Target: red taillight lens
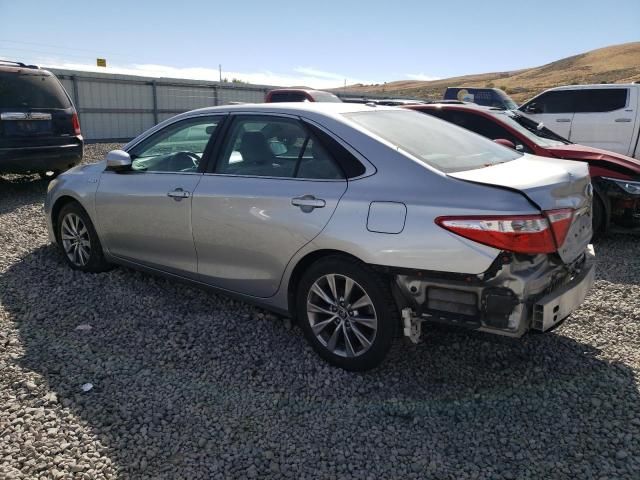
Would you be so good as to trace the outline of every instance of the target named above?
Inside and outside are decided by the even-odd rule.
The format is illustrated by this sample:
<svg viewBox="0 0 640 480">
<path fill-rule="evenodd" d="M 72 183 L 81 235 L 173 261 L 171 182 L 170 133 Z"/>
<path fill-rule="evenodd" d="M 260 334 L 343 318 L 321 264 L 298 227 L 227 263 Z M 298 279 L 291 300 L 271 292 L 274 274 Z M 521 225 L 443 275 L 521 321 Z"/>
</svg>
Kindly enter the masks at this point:
<svg viewBox="0 0 640 480">
<path fill-rule="evenodd" d="M 72 116 L 72 125 L 74 130 L 74 134 L 77 135 L 81 135 L 81 130 L 79 121 L 79 117 L 75 111 Z"/>
<path fill-rule="evenodd" d="M 539 215 L 449 217 L 439 217 L 434 221 L 441 227 L 465 238 L 499 249 L 512 252 L 533 254 L 554 252 L 563 244 L 572 221 L 573 212 L 570 208 L 545 212 Z"/>
<path fill-rule="evenodd" d="M 568 208 L 566 209 L 562 209 L 545 211 L 553 232 L 557 247 L 559 248 L 563 245 L 573 220 L 574 211 Z"/>
</svg>

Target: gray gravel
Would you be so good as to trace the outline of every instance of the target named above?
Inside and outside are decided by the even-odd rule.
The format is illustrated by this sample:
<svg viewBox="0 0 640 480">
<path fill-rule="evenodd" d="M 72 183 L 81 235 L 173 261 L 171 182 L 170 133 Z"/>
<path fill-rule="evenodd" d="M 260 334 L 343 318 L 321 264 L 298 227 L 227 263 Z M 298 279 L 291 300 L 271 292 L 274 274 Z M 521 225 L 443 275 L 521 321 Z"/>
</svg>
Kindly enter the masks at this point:
<svg viewBox="0 0 640 480">
<path fill-rule="evenodd" d="M 534 479 L 549 478 L 638 479 L 640 470 L 640 260 L 637 237 L 617 235 L 598 243 L 599 280 L 583 307 L 553 334 L 529 336 L 517 341 L 452 329 L 428 328 L 420 345 L 409 346 L 399 341 L 382 367 L 366 374 L 353 374 L 327 366 L 308 348 L 298 327 L 240 302 L 123 268 L 95 276 L 71 271 L 47 240 L 42 207 L 46 184 L 34 177 L 0 176 L 0 478 L 63 478 L 283 478 Z M 100 158 L 113 144 L 86 147 L 88 160 Z M 94 387 L 84 393 L 82 386 L 89 383 Z"/>
</svg>

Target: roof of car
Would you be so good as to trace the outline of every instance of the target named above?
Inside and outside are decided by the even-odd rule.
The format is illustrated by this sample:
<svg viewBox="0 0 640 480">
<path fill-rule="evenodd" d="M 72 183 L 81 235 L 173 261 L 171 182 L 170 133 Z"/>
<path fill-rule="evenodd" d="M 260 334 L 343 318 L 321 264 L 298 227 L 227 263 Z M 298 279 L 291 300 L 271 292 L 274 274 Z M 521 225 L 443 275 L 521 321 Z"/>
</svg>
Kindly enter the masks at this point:
<svg viewBox="0 0 640 480">
<path fill-rule="evenodd" d="M 301 92 L 312 93 L 316 92 L 329 93 L 333 93 L 331 92 L 327 92 L 320 90 L 304 88 L 278 88 L 276 89 L 271 90 L 267 93 L 291 92 Z"/>
<path fill-rule="evenodd" d="M 23 73 L 39 75 L 52 75 L 50 71 L 44 70 L 39 67 L 35 65 L 28 65 L 21 62 L 12 61 L 0 59 L 0 72 Z"/>
<path fill-rule="evenodd" d="M 205 107 L 194 111 L 201 113 L 230 112 L 255 111 L 263 111 L 266 113 L 285 113 L 310 112 L 323 113 L 331 115 L 365 111 L 384 110 L 401 110 L 396 107 L 381 106 L 369 104 L 326 102 L 282 102 L 280 103 L 256 103 L 252 104 L 248 103 L 236 105 L 228 105 L 213 107 Z"/>
<path fill-rule="evenodd" d="M 638 84 L 630 83 L 621 83 L 619 84 L 615 83 L 610 84 L 592 84 L 572 85 L 568 85 L 556 87 L 545 90 L 545 91 L 566 90 L 586 89 L 599 88 L 620 88 L 633 87 L 638 88 L 639 86 Z"/>
<path fill-rule="evenodd" d="M 418 110 L 428 109 L 432 110 L 439 109 L 446 109 L 469 110 L 481 111 L 491 113 L 500 112 L 505 110 L 487 106 L 483 106 L 469 102 L 457 102 L 453 103 L 444 101 L 445 102 L 437 102 L 422 104 L 417 104 L 407 105 L 403 108 Z"/>
</svg>

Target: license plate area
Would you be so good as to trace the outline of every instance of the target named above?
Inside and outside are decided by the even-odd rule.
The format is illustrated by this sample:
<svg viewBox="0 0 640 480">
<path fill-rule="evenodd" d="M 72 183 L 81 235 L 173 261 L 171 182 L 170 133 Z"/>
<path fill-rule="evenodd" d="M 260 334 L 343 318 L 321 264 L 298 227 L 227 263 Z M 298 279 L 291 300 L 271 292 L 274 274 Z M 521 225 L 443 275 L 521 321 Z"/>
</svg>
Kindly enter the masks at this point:
<svg viewBox="0 0 640 480">
<path fill-rule="evenodd" d="M 7 136 L 21 137 L 26 136 L 32 136 L 47 135 L 52 133 L 52 123 L 50 119 L 48 120 L 7 120 L 3 121 L 5 134 Z"/>
</svg>

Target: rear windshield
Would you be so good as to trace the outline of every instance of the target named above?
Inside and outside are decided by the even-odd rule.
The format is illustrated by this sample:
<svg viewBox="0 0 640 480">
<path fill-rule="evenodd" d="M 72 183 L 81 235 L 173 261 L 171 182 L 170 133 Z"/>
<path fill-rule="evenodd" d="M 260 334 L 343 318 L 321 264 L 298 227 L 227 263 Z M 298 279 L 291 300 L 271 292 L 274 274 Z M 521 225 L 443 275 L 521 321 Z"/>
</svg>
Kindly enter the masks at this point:
<svg viewBox="0 0 640 480">
<path fill-rule="evenodd" d="M 522 154 L 460 127 L 430 116 L 411 111 L 378 110 L 380 111 L 349 113 L 343 114 L 352 121 L 395 146 L 400 150 L 408 153 L 428 165 L 446 173 L 475 169 L 506 162 L 519 158 Z"/>
<path fill-rule="evenodd" d="M 328 92 L 318 91 L 313 91 L 312 95 L 316 102 L 326 102 L 341 103 L 342 101 L 340 98 L 335 95 Z"/>
<path fill-rule="evenodd" d="M 5 72 L 0 72 L 0 108 L 47 108 L 64 109 L 71 106 L 70 102 L 63 88 L 57 79 L 51 75 L 27 73 Z"/>
</svg>

